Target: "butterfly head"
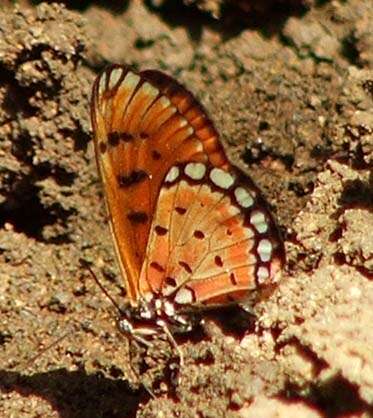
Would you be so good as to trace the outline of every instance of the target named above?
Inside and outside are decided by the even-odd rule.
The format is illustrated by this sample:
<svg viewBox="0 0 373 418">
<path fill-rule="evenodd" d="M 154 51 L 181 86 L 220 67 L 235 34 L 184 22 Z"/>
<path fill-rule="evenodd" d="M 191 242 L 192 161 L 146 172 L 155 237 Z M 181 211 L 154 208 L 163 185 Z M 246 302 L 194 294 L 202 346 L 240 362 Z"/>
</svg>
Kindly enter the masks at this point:
<svg viewBox="0 0 373 418">
<path fill-rule="evenodd" d="M 177 312 L 174 302 L 158 295 L 148 294 L 146 298 L 141 297 L 137 306 L 128 305 L 121 310 L 121 315 L 118 319 L 117 324 L 118 328 L 122 333 L 133 337 L 143 344 L 148 345 L 147 341 L 152 339 L 153 337 L 167 329 L 174 333 L 186 333 L 193 329 L 195 323 L 195 319 L 192 315 L 187 315 Z"/>
</svg>

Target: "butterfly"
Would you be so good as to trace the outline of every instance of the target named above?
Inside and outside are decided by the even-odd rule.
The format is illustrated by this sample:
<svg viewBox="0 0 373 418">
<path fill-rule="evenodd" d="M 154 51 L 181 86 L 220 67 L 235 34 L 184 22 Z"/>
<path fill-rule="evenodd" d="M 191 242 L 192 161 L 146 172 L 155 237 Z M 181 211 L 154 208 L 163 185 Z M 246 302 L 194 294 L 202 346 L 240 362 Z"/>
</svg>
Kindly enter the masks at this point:
<svg viewBox="0 0 373 418">
<path fill-rule="evenodd" d="M 117 323 L 121 331 L 146 344 L 159 333 L 165 333 L 172 341 L 174 332 L 188 332 L 194 327 L 193 314 L 208 308 L 243 302 L 278 283 L 284 261 L 284 248 L 279 232 L 259 190 L 244 172 L 229 162 L 217 131 L 204 109 L 189 91 L 172 78 L 159 71 L 149 70 L 137 72 L 125 65 L 112 65 L 105 69 L 94 82 L 91 105 L 91 113 L 96 161 L 102 179 L 109 220 L 117 257 L 127 293 L 127 303 Z"/>
</svg>

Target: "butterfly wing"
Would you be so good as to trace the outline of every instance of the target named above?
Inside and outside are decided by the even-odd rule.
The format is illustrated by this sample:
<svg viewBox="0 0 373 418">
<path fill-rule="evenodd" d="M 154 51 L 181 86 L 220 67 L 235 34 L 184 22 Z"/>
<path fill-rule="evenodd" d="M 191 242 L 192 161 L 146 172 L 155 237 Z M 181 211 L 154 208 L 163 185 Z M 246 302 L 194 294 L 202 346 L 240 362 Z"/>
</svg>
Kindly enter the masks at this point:
<svg viewBox="0 0 373 418">
<path fill-rule="evenodd" d="M 171 167 L 184 162 L 202 162 L 223 168 L 228 166 L 224 151 L 218 140 L 218 135 L 211 122 L 193 96 L 171 78 L 157 71 L 146 71 L 138 73 L 125 66 L 114 65 L 105 70 L 95 81 L 92 94 L 91 115 L 97 164 L 104 184 L 105 199 L 121 272 L 125 281 L 129 300 L 135 306 L 139 296 L 139 278 L 145 255 L 150 230 L 162 183 Z"/>
<path fill-rule="evenodd" d="M 242 300 L 249 297 L 253 291 L 275 283 L 278 279 L 284 259 L 284 253 L 281 239 L 271 216 L 266 208 L 258 190 L 246 175 L 232 165 L 225 169 L 214 167 L 209 162 L 180 164 L 172 168 L 166 176 L 160 191 L 157 208 L 151 228 L 150 238 L 140 280 L 140 292 L 145 295 L 149 292 L 172 298 L 176 304 L 183 306 L 216 304 Z"/>
</svg>

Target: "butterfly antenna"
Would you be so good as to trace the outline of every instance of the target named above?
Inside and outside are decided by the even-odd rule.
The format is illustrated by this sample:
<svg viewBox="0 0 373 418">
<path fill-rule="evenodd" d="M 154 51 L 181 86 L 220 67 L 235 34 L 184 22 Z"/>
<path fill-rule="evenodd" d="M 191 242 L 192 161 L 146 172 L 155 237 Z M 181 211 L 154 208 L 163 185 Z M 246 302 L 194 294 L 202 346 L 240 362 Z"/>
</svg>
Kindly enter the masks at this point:
<svg viewBox="0 0 373 418">
<path fill-rule="evenodd" d="M 77 331 L 75 329 L 71 329 L 68 331 L 60 337 L 44 348 L 31 358 L 27 360 L 24 366 L 26 368 L 30 366 L 40 357 L 49 350 L 57 345 L 63 340 L 67 337 Z"/>
<path fill-rule="evenodd" d="M 120 314 L 124 314 L 122 310 L 118 304 L 101 283 L 94 272 L 90 266 L 85 260 L 81 260 L 82 265 L 88 270 L 92 278 L 100 289 L 104 294 L 111 302 Z"/>
</svg>

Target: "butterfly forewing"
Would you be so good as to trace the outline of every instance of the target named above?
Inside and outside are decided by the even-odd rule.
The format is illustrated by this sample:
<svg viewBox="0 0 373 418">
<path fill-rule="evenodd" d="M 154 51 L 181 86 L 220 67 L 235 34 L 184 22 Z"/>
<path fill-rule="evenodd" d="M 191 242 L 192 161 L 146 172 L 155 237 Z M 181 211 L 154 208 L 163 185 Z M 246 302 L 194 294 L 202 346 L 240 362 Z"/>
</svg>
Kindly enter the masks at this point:
<svg viewBox="0 0 373 418">
<path fill-rule="evenodd" d="M 127 293 L 131 303 L 136 305 L 140 295 L 139 280 L 146 253 L 150 251 L 148 246 L 149 235 L 155 212 L 164 217 L 168 205 L 170 215 L 174 213 L 173 203 L 169 199 L 159 200 L 159 194 L 166 177 L 174 166 L 191 162 L 200 162 L 209 166 L 227 169 L 229 165 L 215 129 L 203 110 L 193 96 L 174 80 L 158 71 L 146 71 L 137 73 L 125 66 L 114 65 L 105 70 L 97 79 L 93 88 L 91 114 L 97 163 L 104 185 L 105 197 L 117 254 L 122 274 L 126 282 Z M 160 280 L 155 274 L 151 279 L 148 275 L 144 283 Z M 167 257 L 173 249 L 168 246 L 161 254 Z"/>
</svg>

